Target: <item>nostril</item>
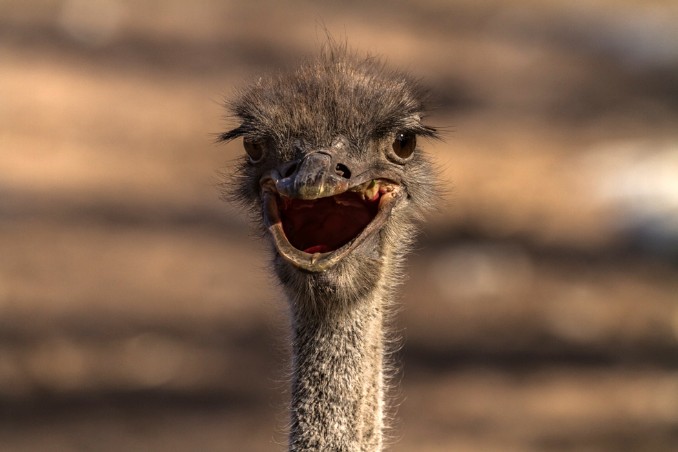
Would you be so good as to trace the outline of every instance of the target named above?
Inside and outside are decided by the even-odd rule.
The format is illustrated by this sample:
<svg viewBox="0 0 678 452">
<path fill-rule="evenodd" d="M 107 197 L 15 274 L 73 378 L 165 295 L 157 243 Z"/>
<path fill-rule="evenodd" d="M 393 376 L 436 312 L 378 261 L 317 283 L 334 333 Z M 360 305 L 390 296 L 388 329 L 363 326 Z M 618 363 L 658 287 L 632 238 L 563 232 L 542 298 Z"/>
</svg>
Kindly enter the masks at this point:
<svg viewBox="0 0 678 452">
<path fill-rule="evenodd" d="M 335 170 L 336 174 L 337 174 L 342 177 L 348 179 L 350 179 L 351 175 L 351 173 L 349 169 L 345 165 L 340 163 L 336 165 Z"/>
<path fill-rule="evenodd" d="M 286 178 L 291 176 L 292 175 L 293 175 L 297 168 L 297 163 L 294 163 L 292 164 L 286 168 L 283 174 L 283 178 Z"/>
</svg>

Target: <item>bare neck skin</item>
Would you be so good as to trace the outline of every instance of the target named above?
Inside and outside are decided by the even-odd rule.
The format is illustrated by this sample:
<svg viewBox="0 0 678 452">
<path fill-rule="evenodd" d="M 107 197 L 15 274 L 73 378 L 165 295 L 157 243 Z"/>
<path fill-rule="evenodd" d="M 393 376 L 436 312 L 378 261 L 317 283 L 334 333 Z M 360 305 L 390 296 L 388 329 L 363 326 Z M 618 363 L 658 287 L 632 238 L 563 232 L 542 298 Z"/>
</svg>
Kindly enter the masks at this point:
<svg viewBox="0 0 678 452">
<path fill-rule="evenodd" d="M 328 310 L 310 315 L 293 303 L 293 349 L 294 355 L 293 370 L 290 451 L 380 451 L 382 446 L 383 410 L 383 319 L 384 301 L 382 295 L 383 290 L 378 288 L 346 310 Z"/>
<path fill-rule="evenodd" d="M 384 310 L 390 298 L 383 274 L 375 287 L 362 298 L 343 309 L 308 310 L 309 304 L 292 301 L 293 361 L 292 402 L 290 440 L 290 451 L 328 450 L 335 451 L 378 451 L 382 449 L 382 438 L 384 402 L 384 375 L 383 371 L 384 339 Z M 331 303 L 337 300 L 315 300 L 315 303 Z"/>
</svg>

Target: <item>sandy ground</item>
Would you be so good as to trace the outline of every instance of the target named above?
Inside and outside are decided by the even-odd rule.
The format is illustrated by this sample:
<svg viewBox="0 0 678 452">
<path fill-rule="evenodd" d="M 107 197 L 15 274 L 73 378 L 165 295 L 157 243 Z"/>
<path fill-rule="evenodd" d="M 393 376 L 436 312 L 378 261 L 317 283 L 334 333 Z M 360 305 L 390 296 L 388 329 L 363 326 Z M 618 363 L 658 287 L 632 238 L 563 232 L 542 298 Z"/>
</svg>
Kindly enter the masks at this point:
<svg viewBox="0 0 678 452">
<path fill-rule="evenodd" d="M 288 344 L 286 306 L 268 272 L 266 248 L 250 234 L 244 213 L 219 199 L 218 183 L 242 151 L 239 144 L 214 145 L 215 135 L 230 124 L 220 103 L 244 82 L 317 53 L 327 30 L 360 51 L 383 55 L 389 64 L 408 70 L 430 87 L 433 109 L 428 121 L 442 130 L 444 141 L 423 143 L 436 162 L 448 193 L 427 225 L 411 261 L 394 327 L 403 338 L 403 347 L 391 357 L 402 366 L 392 396 L 394 421 L 389 436 L 390 451 L 673 451 L 678 449 L 678 125 L 678 7 L 671 1 L 531 2 L 461 1 L 315 3 L 311 2 L 47 1 L 0 3 L 0 449 L 10 451 L 151 450 L 260 451 L 285 450 Z"/>
</svg>

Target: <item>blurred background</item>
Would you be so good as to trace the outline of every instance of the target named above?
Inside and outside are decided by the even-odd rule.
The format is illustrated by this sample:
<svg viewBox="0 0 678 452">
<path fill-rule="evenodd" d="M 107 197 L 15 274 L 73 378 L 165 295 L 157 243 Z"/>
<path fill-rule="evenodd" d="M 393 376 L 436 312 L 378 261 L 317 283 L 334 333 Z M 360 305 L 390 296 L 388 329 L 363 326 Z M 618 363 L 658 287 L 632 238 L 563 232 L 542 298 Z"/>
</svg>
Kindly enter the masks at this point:
<svg viewBox="0 0 678 452">
<path fill-rule="evenodd" d="M 395 326 L 405 341 L 396 358 L 403 366 L 393 398 L 398 408 L 390 442 L 393 451 L 678 451 L 678 5 L 674 0 L 514 1 L 277 2 L 84 0 L 0 0 L 0 449 L 4 451 L 108 450 L 185 451 L 265 451 L 286 449 L 288 343 L 286 305 L 268 271 L 265 248 L 251 234 L 243 211 L 219 200 L 218 183 L 242 151 L 240 143 L 214 145 L 216 134 L 232 125 L 221 105 L 224 99 L 259 75 L 317 54 L 327 31 L 359 51 L 382 55 L 390 65 L 407 70 L 432 89 L 433 108 L 427 122 L 442 129 L 445 141 L 422 143 L 435 160 L 448 193 L 422 235 L 410 263 Z"/>
</svg>

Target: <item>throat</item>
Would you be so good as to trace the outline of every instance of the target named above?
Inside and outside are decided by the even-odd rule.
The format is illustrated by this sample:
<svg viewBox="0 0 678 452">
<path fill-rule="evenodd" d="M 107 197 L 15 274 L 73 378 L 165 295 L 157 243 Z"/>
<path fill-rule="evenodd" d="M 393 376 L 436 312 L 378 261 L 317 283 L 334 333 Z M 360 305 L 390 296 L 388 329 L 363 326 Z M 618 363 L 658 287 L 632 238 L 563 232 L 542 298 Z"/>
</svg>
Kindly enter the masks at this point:
<svg viewBox="0 0 678 452">
<path fill-rule="evenodd" d="M 278 203 L 281 207 L 280 216 L 285 234 L 290 242 L 294 247 L 307 253 L 323 253 L 333 251 L 348 243 L 360 234 L 375 217 L 378 211 L 379 199 L 366 200 L 357 192 L 346 192 L 335 196 L 311 200 L 289 199 L 280 199 Z"/>
</svg>

